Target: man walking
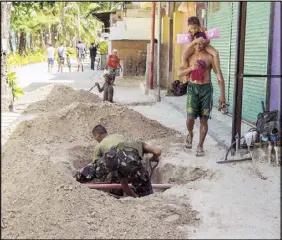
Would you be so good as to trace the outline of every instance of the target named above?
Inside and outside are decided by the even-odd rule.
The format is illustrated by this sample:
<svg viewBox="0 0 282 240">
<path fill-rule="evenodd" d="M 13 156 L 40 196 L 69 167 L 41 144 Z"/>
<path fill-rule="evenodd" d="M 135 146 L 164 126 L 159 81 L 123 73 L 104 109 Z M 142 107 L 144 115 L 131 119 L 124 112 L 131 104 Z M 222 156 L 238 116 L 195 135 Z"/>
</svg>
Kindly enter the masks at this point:
<svg viewBox="0 0 282 240">
<path fill-rule="evenodd" d="M 55 50 L 49 42 L 48 46 L 49 45 L 47 49 L 47 53 L 48 65 L 48 72 L 52 72 L 52 69 L 54 64 Z"/>
<path fill-rule="evenodd" d="M 82 41 L 79 41 L 77 47 L 76 45 L 77 54 L 78 70 L 77 68 L 78 73 L 81 65 L 81 67 L 82 73 L 84 71 L 83 66 L 83 58 L 85 50 L 85 46 L 82 43 Z"/>
<path fill-rule="evenodd" d="M 65 62 L 66 54 L 66 47 L 64 43 L 61 45 L 62 46 L 58 48 L 58 72 L 62 72 L 63 71 L 63 67 Z"/>
<path fill-rule="evenodd" d="M 95 62 L 97 51 L 97 46 L 93 44 L 95 43 L 91 43 L 91 45 L 89 49 L 90 53 L 91 65 L 91 69 L 94 70 L 95 68 Z"/>
<path fill-rule="evenodd" d="M 181 64 L 178 74 L 178 76 L 186 76 L 186 81 L 189 80 L 187 91 L 187 102 L 186 106 L 187 110 L 187 120 L 186 122 L 188 133 L 186 141 L 186 148 L 192 148 L 193 136 L 193 130 L 195 119 L 200 116 L 200 137 L 197 149 L 197 156 L 203 156 L 204 154 L 203 146 L 204 142 L 208 129 L 208 120 L 210 117 L 211 112 L 213 103 L 213 87 L 211 81 L 211 68 L 217 74 L 215 67 L 212 55 L 208 54 L 205 49 L 205 34 L 199 33 L 194 36 L 195 40 L 191 43 L 187 49 L 192 47 L 196 49 L 193 54 L 187 59 L 183 58 Z M 225 96 L 224 81 L 222 78 L 222 81 L 218 81 L 220 89 L 220 96 L 219 98 L 220 104 L 225 104 Z"/>
</svg>

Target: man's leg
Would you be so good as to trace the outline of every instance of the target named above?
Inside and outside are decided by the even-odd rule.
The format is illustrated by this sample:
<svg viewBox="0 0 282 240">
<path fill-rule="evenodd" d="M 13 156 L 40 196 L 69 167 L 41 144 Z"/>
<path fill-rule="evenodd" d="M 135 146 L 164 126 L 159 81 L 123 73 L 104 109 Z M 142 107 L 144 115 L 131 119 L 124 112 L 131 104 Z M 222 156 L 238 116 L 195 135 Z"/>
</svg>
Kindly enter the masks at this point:
<svg viewBox="0 0 282 240">
<path fill-rule="evenodd" d="M 152 194 L 153 194 L 153 190 L 151 182 L 148 171 L 143 167 L 139 170 L 138 170 L 136 174 L 131 178 L 132 182 L 132 186 L 134 187 L 134 192 L 140 197 L 146 196 Z"/>
<path fill-rule="evenodd" d="M 186 124 L 188 133 L 186 140 L 186 143 L 185 147 L 188 148 L 192 148 L 193 136 L 193 130 L 194 126 L 195 118 L 191 116 L 187 116 Z"/>
<path fill-rule="evenodd" d="M 104 88 L 103 101 L 108 101 L 108 85 L 106 84 L 104 84 Z"/>
<path fill-rule="evenodd" d="M 108 88 L 108 101 L 112 103 L 113 101 L 113 99 L 114 89 L 112 85 L 109 85 Z"/>
<path fill-rule="evenodd" d="M 188 135 L 187 135 L 185 147 L 188 148 L 192 148 L 193 135 L 193 131 L 195 119 L 199 115 L 198 102 L 198 86 L 195 84 L 190 83 L 187 87 L 187 100 L 186 104 L 187 116 L 186 124 L 188 132 Z"/>
<path fill-rule="evenodd" d="M 212 84 L 207 84 L 199 86 L 199 91 L 200 115 L 200 134 L 199 143 L 197 149 L 197 156 L 203 156 L 204 154 L 203 146 L 207 132 L 208 132 L 208 120 L 210 117 L 211 112 L 213 103 L 212 101 L 213 95 L 213 89 Z"/>
<path fill-rule="evenodd" d="M 94 70 L 94 60 L 92 56 L 91 59 L 91 70 Z"/>
<path fill-rule="evenodd" d="M 200 119 L 200 134 L 199 143 L 197 149 L 197 156 L 201 156 L 204 155 L 203 146 L 208 130 L 208 120 L 207 118 L 204 118 Z"/>
</svg>

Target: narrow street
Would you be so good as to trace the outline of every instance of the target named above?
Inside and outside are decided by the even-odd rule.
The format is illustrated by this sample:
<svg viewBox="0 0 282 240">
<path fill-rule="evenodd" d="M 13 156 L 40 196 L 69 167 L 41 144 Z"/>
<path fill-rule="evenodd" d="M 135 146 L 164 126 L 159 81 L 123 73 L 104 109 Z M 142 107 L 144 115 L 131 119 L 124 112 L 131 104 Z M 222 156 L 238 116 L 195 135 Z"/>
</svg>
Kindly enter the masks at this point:
<svg viewBox="0 0 282 240">
<path fill-rule="evenodd" d="M 247 162 L 219 165 L 215 162 L 223 158 L 230 143 L 230 117 L 215 112 L 210 123 L 210 133 L 207 137 L 205 145 L 206 155 L 200 158 L 195 156 L 195 147 L 191 150 L 184 149 L 183 144 L 187 132 L 185 123 L 186 119 L 185 108 L 185 97 L 169 97 L 162 95 L 162 101 L 157 104 L 152 96 L 144 94 L 140 87 L 141 80 L 132 80 L 128 79 L 117 79 L 114 96 L 114 104 L 124 105 L 140 113 L 144 116 L 178 132 L 175 136 L 171 134 L 169 142 L 164 139 L 155 139 L 149 140 L 163 149 L 165 153 L 161 159 L 157 171 L 164 181 L 172 181 L 176 186 L 162 193 L 157 193 L 155 198 L 151 196 L 143 198 L 154 207 L 158 196 L 162 200 L 156 208 L 150 208 L 153 215 L 155 210 L 160 225 L 164 221 L 169 224 L 175 224 L 175 232 L 182 232 L 186 238 L 215 238 L 219 239 L 230 238 L 242 238 L 271 239 L 280 237 L 280 210 L 280 168 L 269 166 L 257 159 L 252 162 Z M 55 67 L 52 74 L 47 73 L 46 63 L 38 63 L 15 69 L 20 86 L 24 89 L 25 95 L 16 101 L 14 113 L 1 112 L 2 145 L 9 141 L 9 137 L 17 127 L 20 122 L 29 119 L 29 114 L 20 115 L 25 111 L 28 103 L 35 101 L 31 97 L 33 92 L 45 86 L 52 84 L 67 85 L 77 90 L 83 89 L 88 91 L 96 82 L 103 82 L 102 75 L 103 71 L 91 71 L 87 60 L 84 72 L 76 72 L 75 62 L 72 67 L 73 72 L 68 73 L 66 66 L 63 73 L 57 73 Z M 166 199 L 179 199 L 179 203 L 191 205 L 191 209 L 199 213 L 194 217 L 195 224 L 186 223 L 185 215 L 188 215 L 188 210 L 171 214 L 172 218 L 164 217 L 160 211 L 165 209 L 165 204 L 170 204 Z M 123 207 L 142 200 L 115 200 L 121 202 Z M 195 126 L 195 146 L 198 140 L 199 129 Z M 127 232 L 133 231 L 140 226 L 128 227 Z M 101 98 L 102 94 L 98 93 L 97 87 L 92 92 Z M 6 192 L 11 183 L 4 182 Z M 32 236 L 22 229 L 24 237 Z M 10 236 L 3 228 L 4 236 Z M 243 126 L 243 130 L 247 131 L 248 126 Z M 106 199 L 110 199 L 110 196 L 102 196 Z M 38 149 L 38 154 L 45 154 Z M 99 228 L 91 231 L 100 232 Z M 104 234 L 105 238 L 112 236 Z M 146 237 L 159 237 L 155 235 L 150 236 Z M 113 200 L 108 200 L 110 205 Z M 121 119 L 128 116 L 120 116 Z M 58 233 L 57 237 L 63 237 Z"/>
</svg>

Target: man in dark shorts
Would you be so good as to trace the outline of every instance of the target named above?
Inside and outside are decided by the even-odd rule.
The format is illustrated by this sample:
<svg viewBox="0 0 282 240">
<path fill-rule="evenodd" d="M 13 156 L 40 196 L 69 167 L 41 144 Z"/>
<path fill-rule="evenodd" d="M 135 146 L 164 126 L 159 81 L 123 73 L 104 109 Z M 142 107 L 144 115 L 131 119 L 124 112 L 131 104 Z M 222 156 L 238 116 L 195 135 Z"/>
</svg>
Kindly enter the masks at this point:
<svg viewBox="0 0 282 240">
<path fill-rule="evenodd" d="M 148 171 L 143 166 L 141 162 L 143 155 L 147 153 L 153 154 L 149 161 L 158 161 L 158 158 L 161 154 L 161 150 L 157 148 L 147 145 L 146 143 L 134 141 L 126 139 L 123 135 L 115 134 L 108 135 L 107 130 L 101 125 L 96 125 L 92 131 L 93 136 L 97 141 L 99 143 L 95 149 L 93 158 L 94 162 L 88 165 L 81 170 L 76 172 L 74 176 L 78 182 L 88 182 L 94 179 L 100 179 L 106 177 L 108 173 L 112 173 L 115 179 L 111 182 L 120 182 L 123 190 L 128 196 L 137 197 L 147 196 L 153 193 L 151 182 Z M 134 189 L 131 189 L 127 183 L 131 182 Z"/>
<path fill-rule="evenodd" d="M 205 34 L 200 32 L 195 34 L 193 43 L 187 48 L 194 47 L 195 51 L 192 56 L 187 59 L 183 58 L 181 64 L 178 74 L 178 76 L 186 76 L 186 81 L 188 81 L 187 94 L 187 101 L 186 105 L 187 113 L 187 120 L 186 122 L 188 133 L 186 140 L 186 148 L 192 148 L 194 123 L 196 118 L 200 116 L 200 136 L 199 143 L 197 149 L 197 156 L 203 156 L 204 154 L 203 146 L 204 142 L 208 129 L 208 120 L 210 117 L 211 112 L 213 103 L 213 87 L 211 81 L 211 69 L 216 72 L 212 56 L 206 52 L 205 47 Z M 220 102 L 225 104 L 225 98 L 224 81 L 219 81 L 220 93 Z"/>
</svg>

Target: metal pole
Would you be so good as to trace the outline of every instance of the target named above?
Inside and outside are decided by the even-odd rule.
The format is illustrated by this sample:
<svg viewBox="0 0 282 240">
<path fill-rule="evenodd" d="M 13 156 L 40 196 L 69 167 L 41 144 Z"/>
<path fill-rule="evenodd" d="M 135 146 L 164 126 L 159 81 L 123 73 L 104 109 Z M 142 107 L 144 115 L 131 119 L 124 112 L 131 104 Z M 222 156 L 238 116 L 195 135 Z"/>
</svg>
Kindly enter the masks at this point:
<svg viewBox="0 0 282 240">
<path fill-rule="evenodd" d="M 236 71 L 234 79 L 234 97 L 233 102 L 234 102 L 233 106 L 232 125 L 232 136 L 231 145 L 236 139 L 236 135 L 238 134 L 240 140 L 241 137 L 241 130 L 242 110 L 242 106 L 243 84 L 244 63 L 245 45 L 246 22 L 247 2 L 243 2 L 239 2 L 238 19 L 237 34 L 238 32 L 237 39 L 237 46 L 236 63 L 235 67 Z M 239 144 L 240 146 L 240 141 Z"/>
<path fill-rule="evenodd" d="M 170 95 L 171 95 L 171 86 L 173 75 L 172 71 L 173 67 L 173 18 L 172 14 L 174 10 L 174 3 L 172 2 L 168 2 L 168 7 L 169 25 L 169 29 L 168 48 L 168 68 L 167 87 L 167 94 Z"/>
<path fill-rule="evenodd" d="M 154 50 L 155 28 L 155 7 L 156 3 L 154 2 L 152 2 L 152 17 L 151 34 L 151 47 L 150 52 L 151 57 L 149 77 L 149 85 L 150 89 L 153 89 L 153 85 L 154 69 Z"/>
<path fill-rule="evenodd" d="M 122 187 L 122 185 L 120 184 L 111 184 L 95 183 L 93 184 L 85 184 L 88 188 L 93 189 L 121 189 Z M 152 184 L 152 188 L 157 189 L 168 189 L 174 186 L 173 184 Z M 129 187 L 132 187 L 132 184 L 129 184 Z"/>
<path fill-rule="evenodd" d="M 162 24 L 161 7 L 161 2 L 158 3 L 158 7 L 159 25 L 158 43 L 158 63 L 157 80 L 157 102 L 159 102 L 161 101 L 160 90 L 160 85 L 161 67 L 161 47 L 162 29 Z"/>
</svg>

